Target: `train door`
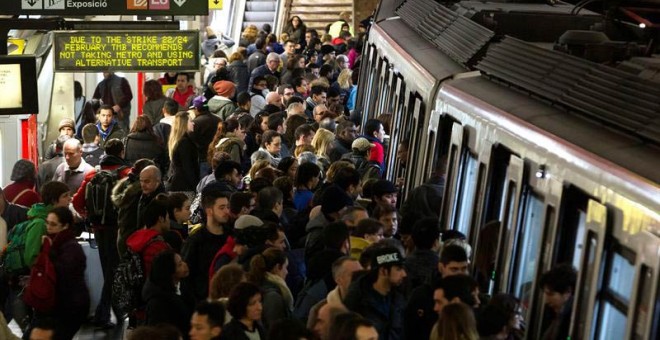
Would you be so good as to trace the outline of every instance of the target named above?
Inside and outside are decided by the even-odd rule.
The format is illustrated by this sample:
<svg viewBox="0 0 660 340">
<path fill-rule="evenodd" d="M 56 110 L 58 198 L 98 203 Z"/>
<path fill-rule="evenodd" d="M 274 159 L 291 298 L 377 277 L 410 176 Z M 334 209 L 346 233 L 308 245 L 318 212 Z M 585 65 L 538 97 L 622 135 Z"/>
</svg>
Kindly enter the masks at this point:
<svg viewBox="0 0 660 340">
<path fill-rule="evenodd" d="M 409 182 L 405 183 L 407 187 L 412 188 L 416 187 L 422 184 L 427 178 L 424 173 L 424 165 L 427 164 L 431 154 L 425 141 L 425 135 L 426 131 L 422 130 L 425 118 L 425 106 L 423 100 L 419 94 L 409 95 L 408 109 L 410 117 L 410 123 L 409 128 L 411 133 L 410 150 L 408 157 L 410 161 L 409 167 L 413 167 L 412 169 L 408 169 L 408 173 L 413 172 L 408 176 Z"/>
<path fill-rule="evenodd" d="M 598 288 L 602 279 L 602 268 L 604 264 L 602 255 L 605 247 L 606 236 L 608 228 L 607 208 L 598 202 L 590 199 L 587 205 L 582 245 L 584 243 L 584 248 L 580 255 L 580 270 L 576 285 L 576 289 L 572 314 L 572 320 L 571 333 L 576 334 L 576 338 L 593 338 L 591 333 L 592 325 L 596 319 L 594 316 L 596 309 Z"/>
<path fill-rule="evenodd" d="M 405 96 L 405 84 L 403 79 L 400 74 L 394 73 L 392 75 L 393 79 L 392 90 L 391 92 L 392 96 L 389 112 L 393 113 L 390 122 L 390 133 L 389 146 L 385 160 L 386 178 L 394 182 L 400 173 L 400 167 L 397 161 L 396 153 L 398 149 L 398 144 L 401 139 L 401 132 L 402 116 L 404 113 L 403 103 Z"/>
<path fill-rule="evenodd" d="M 453 123 L 449 148 L 447 157 L 448 167 L 445 195 L 445 202 L 441 219 L 441 225 L 444 225 L 448 229 L 458 230 L 472 240 L 471 230 L 472 220 L 478 184 L 478 176 L 480 165 L 476 152 L 474 152 L 476 145 L 476 131 L 469 127 L 463 126 L 458 123 Z"/>
<path fill-rule="evenodd" d="M 641 232 L 636 235 L 632 244 L 635 244 L 638 257 L 636 269 L 639 274 L 632 299 L 635 303 L 634 308 L 630 308 L 628 316 L 630 323 L 630 330 L 628 338 L 636 340 L 651 339 L 660 339 L 660 280 L 659 276 L 660 266 L 660 260 L 658 257 L 658 249 L 660 249 L 660 241 L 657 236 L 646 232 Z"/>
<path fill-rule="evenodd" d="M 512 154 L 508 162 L 502 195 L 500 211 L 500 217 L 501 225 L 498 249 L 498 254 L 496 262 L 497 266 L 495 284 L 495 292 L 508 291 L 511 283 L 510 274 L 512 270 L 512 254 L 514 250 L 516 233 L 515 232 L 519 217 L 519 208 L 522 189 L 522 184 L 524 168 L 524 161 L 519 157 Z"/>
</svg>

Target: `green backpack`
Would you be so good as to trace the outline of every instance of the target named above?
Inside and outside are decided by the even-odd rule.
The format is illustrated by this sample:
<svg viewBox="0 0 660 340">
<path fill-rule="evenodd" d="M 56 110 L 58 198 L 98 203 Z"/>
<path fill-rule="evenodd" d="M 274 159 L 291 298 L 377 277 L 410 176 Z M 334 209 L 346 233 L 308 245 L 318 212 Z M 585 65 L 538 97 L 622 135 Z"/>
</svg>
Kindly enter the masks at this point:
<svg viewBox="0 0 660 340">
<path fill-rule="evenodd" d="M 24 258 L 26 243 L 26 238 L 29 230 L 32 225 L 33 220 L 30 219 L 15 225 L 8 235 L 8 243 L 6 248 L 1 257 L 1 266 L 7 274 L 29 274 L 29 269 Z"/>
</svg>

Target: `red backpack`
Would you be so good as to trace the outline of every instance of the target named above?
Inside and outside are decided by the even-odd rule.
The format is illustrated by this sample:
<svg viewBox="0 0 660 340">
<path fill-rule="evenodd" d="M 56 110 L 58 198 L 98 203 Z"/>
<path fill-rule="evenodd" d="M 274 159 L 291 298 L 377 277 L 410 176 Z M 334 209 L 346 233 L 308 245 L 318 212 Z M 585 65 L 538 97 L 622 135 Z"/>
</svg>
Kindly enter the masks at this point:
<svg viewBox="0 0 660 340">
<path fill-rule="evenodd" d="M 31 274 L 28 284 L 23 293 L 23 301 L 28 305 L 32 307 L 39 312 L 50 312 L 55 308 L 56 300 L 56 274 L 55 267 L 49 256 L 52 244 L 52 240 L 46 237 L 39 254 L 31 270 Z"/>
</svg>

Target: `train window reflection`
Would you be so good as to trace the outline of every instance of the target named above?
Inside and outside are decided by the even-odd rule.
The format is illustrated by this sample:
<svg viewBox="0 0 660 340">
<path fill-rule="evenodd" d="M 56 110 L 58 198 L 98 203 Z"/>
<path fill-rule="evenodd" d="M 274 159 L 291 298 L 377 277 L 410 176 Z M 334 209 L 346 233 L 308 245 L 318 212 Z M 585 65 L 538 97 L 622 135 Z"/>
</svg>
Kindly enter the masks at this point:
<svg viewBox="0 0 660 340">
<path fill-rule="evenodd" d="M 455 219 L 454 228 L 466 235 L 469 234 L 471 219 L 474 207 L 474 202 L 476 194 L 478 174 L 479 162 L 476 157 L 467 152 L 466 152 L 463 160 L 463 164 L 459 181 L 460 181 L 459 187 L 461 188 L 460 197 L 457 198 L 456 206 L 457 214 Z"/>
<path fill-rule="evenodd" d="M 523 305 L 529 305 L 532 297 L 531 295 L 535 274 L 539 259 L 539 251 L 542 239 L 543 231 L 543 220 L 544 204 L 542 200 L 533 194 L 529 193 L 526 198 L 524 205 L 523 220 L 520 224 L 520 234 L 518 240 L 520 241 L 517 247 L 516 265 L 514 275 L 514 295 L 519 296 Z"/>
<path fill-rule="evenodd" d="M 626 321 L 626 315 L 616 308 L 613 304 L 606 302 L 603 309 L 602 319 L 601 319 L 598 339 L 604 340 L 613 339 L 625 339 Z"/>
<path fill-rule="evenodd" d="M 578 334 L 583 334 L 586 320 L 586 317 L 590 311 L 589 308 L 589 301 L 591 294 L 591 282 L 593 282 L 594 276 L 597 273 L 596 270 L 595 264 L 598 246 L 598 242 L 597 235 L 592 231 L 589 230 L 586 243 L 586 256 L 584 260 L 583 266 L 579 266 L 575 268 L 584 268 L 582 285 L 577 289 L 580 289 L 579 313 L 577 314 L 578 322 Z"/>
<path fill-rule="evenodd" d="M 584 236 L 586 229 L 586 213 L 583 211 L 578 211 L 578 226 L 576 236 L 576 243 L 574 251 L 573 260 L 572 264 L 576 268 L 580 268 L 579 264 L 582 254 L 584 250 Z"/>
<path fill-rule="evenodd" d="M 610 277 L 608 288 L 627 304 L 630 302 L 632 291 L 635 272 L 634 264 L 620 254 L 614 252 L 610 268 L 608 270 Z"/>
</svg>

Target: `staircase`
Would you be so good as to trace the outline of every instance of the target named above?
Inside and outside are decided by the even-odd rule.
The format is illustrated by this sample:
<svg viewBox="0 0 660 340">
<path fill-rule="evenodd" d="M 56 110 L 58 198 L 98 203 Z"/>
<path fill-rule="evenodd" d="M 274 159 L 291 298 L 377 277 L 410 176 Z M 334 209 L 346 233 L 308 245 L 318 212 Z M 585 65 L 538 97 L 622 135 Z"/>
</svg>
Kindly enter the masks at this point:
<svg viewBox="0 0 660 340">
<path fill-rule="evenodd" d="M 269 23 L 274 30 L 275 26 L 275 21 L 278 1 L 274 0 L 273 1 L 265 0 L 246 0 L 246 5 L 243 18 L 242 29 L 250 25 L 255 25 L 260 31 L 264 23 Z"/>
<path fill-rule="evenodd" d="M 326 26 L 338 20 L 341 12 L 345 11 L 353 13 L 353 0 L 329 0 L 321 2 L 317 0 L 288 0 L 291 1 L 291 6 L 288 15 L 282 23 L 287 23 L 292 16 L 296 16 L 300 17 L 307 27 L 307 29 L 316 29 L 319 34 L 324 34 Z"/>
</svg>

